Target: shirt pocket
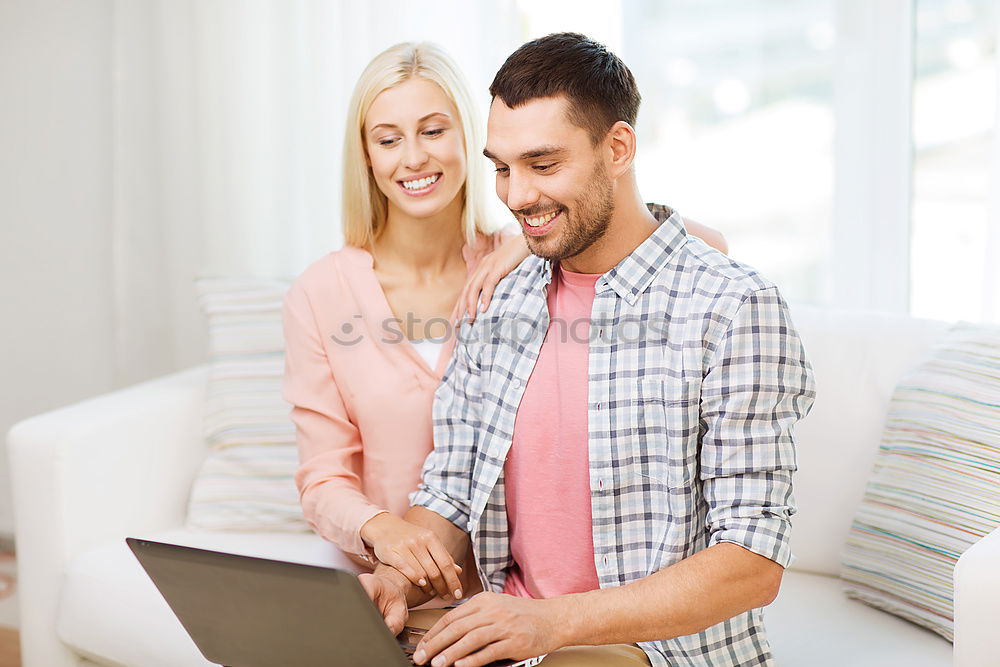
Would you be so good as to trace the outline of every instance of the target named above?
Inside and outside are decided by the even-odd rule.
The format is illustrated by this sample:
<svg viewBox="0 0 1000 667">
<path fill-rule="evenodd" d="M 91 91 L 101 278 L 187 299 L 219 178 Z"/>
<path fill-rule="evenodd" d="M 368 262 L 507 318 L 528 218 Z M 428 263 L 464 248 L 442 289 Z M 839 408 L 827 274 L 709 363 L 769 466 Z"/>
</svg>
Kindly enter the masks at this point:
<svg viewBox="0 0 1000 667">
<path fill-rule="evenodd" d="M 632 435 L 638 446 L 639 475 L 657 482 L 672 494 L 688 492 L 698 473 L 699 406 L 698 385 L 693 381 L 661 375 L 638 378 L 632 414 Z"/>
</svg>

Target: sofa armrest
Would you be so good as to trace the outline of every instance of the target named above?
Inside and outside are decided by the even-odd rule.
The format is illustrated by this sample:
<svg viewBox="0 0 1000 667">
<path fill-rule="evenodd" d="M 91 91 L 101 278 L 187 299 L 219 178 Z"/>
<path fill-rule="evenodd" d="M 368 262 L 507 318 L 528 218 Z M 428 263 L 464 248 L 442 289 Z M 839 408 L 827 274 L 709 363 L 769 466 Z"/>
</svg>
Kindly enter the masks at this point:
<svg viewBox="0 0 1000 667">
<path fill-rule="evenodd" d="M 89 547 L 135 534 L 183 525 L 191 482 L 205 454 L 203 427 L 207 367 L 200 366 L 29 418 L 11 427 L 7 440 L 12 484 L 19 576 L 22 652 L 25 667 L 55 667 L 77 663 L 56 638 L 56 614 L 62 577 L 67 561 Z"/>
<path fill-rule="evenodd" d="M 1000 630 L 1000 527 L 984 537 L 962 554 L 954 570 L 955 598 L 954 602 L 955 622 L 954 667 L 978 667 L 997 663 L 998 634 Z"/>
</svg>

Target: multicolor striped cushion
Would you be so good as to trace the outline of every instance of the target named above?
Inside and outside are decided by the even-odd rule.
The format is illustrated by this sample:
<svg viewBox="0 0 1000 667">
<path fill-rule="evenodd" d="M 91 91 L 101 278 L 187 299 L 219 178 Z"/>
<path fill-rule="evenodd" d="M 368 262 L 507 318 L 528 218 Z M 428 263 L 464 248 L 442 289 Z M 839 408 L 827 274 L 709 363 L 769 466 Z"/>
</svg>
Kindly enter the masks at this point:
<svg viewBox="0 0 1000 667">
<path fill-rule="evenodd" d="M 847 595 L 926 627 L 953 641 L 953 571 L 959 556 L 978 539 L 1000 526 L 1000 329 L 964 324 L 955 326 L 932 353 L 930 358 L 897 385 L 888 413 L 882 444 L 862 503 L 851 529 L 844 554 L 841 576 L 845 582 Z"/>
<path fill-rule="evenodd" d="M 281 306 L 289 281 L 254 279 L 202 279 L 197 282 L 199 298 L 208 321 L 211 362 L 206 420 L 207 457 L 193 487 L 188 509 L 188 527 L 216 530 L 275 531 L 309 531 L 301 511 L 293 477 L 298 464 L 294 427 L 288 417 L 290 406 L 281 399 L 284 351 L 281 323 Z"/>
</svg>

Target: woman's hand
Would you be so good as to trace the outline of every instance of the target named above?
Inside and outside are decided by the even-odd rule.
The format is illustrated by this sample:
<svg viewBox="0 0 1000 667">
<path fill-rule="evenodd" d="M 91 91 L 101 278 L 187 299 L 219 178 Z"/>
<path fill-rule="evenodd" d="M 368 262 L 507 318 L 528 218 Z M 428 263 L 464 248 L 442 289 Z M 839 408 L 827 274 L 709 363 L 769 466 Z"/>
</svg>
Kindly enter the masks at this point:
<svg viewBox="0 0 1000 667">
<path fill-rule="evenodd" d="M 437 535 L 428 529 L 410 523 L 386 511 L 369 520 L 361 527 L 361 537 L 366 544 L 372 547 L 379 561 L 394 568 L 430 596 L 438 595 L 443 598 L 461 599 L 462 593 L 459 577 L 461 570 Z"/>
<path fill-rule="evenodd" d="M 725 254 L 728 254 L 728 242 L 720 231 L 697 222 L 686 218 L 682 218 L 683 224 L 688 234 L 701 238 L 707 244 Z"/>
<path fill-rule="evenodd" d="M 474 321 L 478 313 L 486 310 L 492 298 L 496 285 L 519 265 L 530 253 L 522 236 L 518 234 L 505 237 L 501 245 L 482 259 L 464 287 L 452 315 L 452 320 L 457 326 L 463 316 L 467 316 L 470 323 Z"/>
</svg>

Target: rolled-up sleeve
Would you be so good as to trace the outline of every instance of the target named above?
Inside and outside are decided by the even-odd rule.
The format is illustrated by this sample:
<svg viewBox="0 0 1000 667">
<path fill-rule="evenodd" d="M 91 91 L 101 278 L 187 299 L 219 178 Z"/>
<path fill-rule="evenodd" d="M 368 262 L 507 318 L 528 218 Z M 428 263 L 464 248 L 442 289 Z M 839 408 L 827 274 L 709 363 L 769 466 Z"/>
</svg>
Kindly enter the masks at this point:
<svg viewBox="0 0 1000 667">
<path fill-rule="evenodd" d="M 343 399 L 332 372 L 306 292 L 293 283 L 283 302 L 283 328 L 286 348 L 283 399 L 292 405 L 290 417 L 295 426 L 300 462 L 295 478 L 305 518 L 317 533 L 349 552 L 372 556 L 360 536 L 360 527 L 372 517 L 386 510 L 372 503 L 362 491 L 362 441 L 358 428 L 351 422 Z"/>
<path fill-rule="evenodd" d="M 743 301 L 712 354 L 702 387 L 701 410 L 704 432 L 699 462 L 704 495 L 708 508 L 709 545 L 731 541 L 786 568 L 792 558 L 789 545 L 790 517 L 795 511 L 791 477 L 797 465 L 792 431 L 794 424 L 807 414 L 816 395 L 813 376 L 801 343 L 792 326 L 785 303 L 774 287 L 751 292 Z"/>
<path fill-rule="evenodd" d="M 410 497 L 411 505 L 424 507 L 446 518 L 462 530 L 468 531 L 474 458 L 479 437 L 481 396 L 481 375 L 479 365 L 474 359 L 469 346 L 460 339 L 451 361 L 436 393 L 433 408 L 434 447 L 424 464 L 421 484 Z"/>
</svg>

